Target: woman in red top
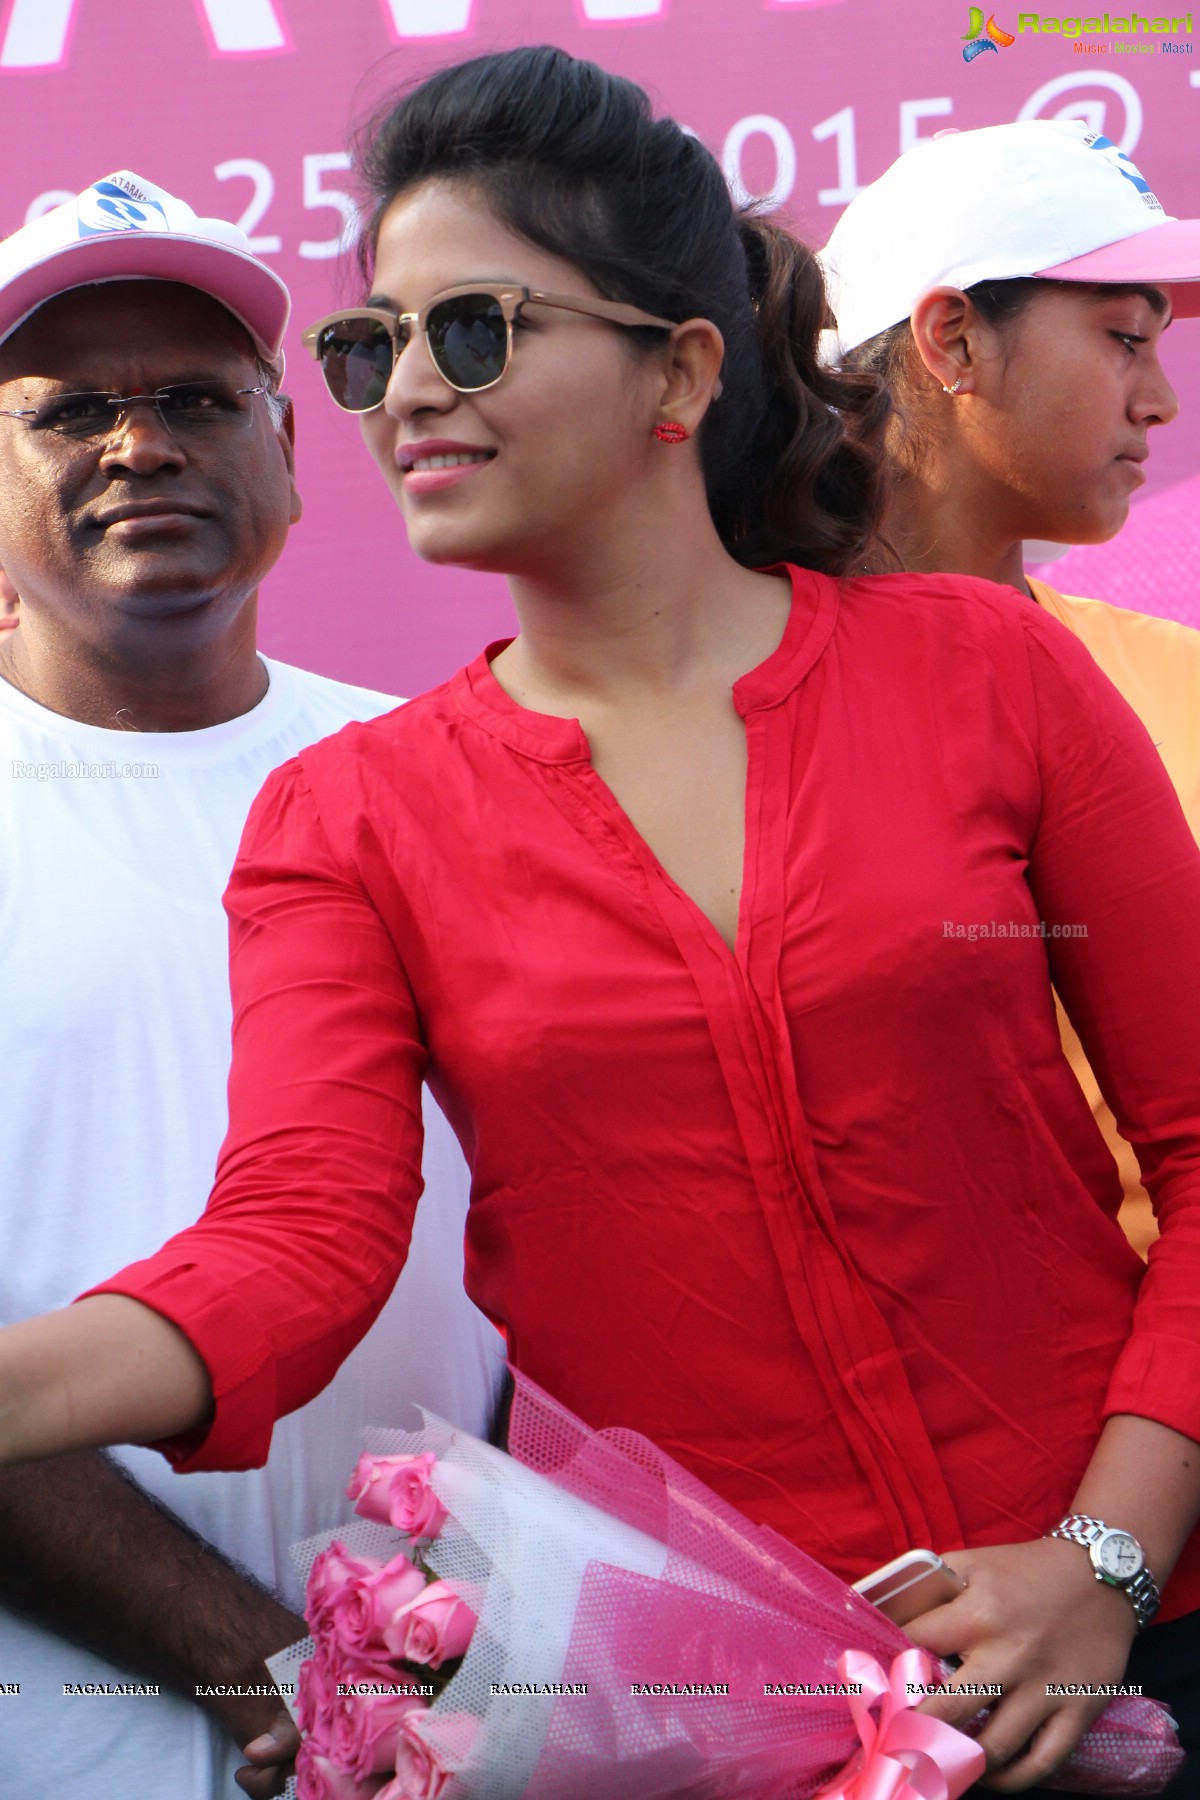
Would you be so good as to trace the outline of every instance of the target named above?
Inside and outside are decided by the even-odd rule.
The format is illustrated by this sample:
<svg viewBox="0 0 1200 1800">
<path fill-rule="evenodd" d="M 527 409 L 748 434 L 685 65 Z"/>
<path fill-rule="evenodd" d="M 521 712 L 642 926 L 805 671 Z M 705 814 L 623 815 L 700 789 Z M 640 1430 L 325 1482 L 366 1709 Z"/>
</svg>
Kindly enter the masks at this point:
<svg viewBox="0 0 1200 1800">
<path fill-rule="evenodd" d="M 912 1633 L 1006 1693 L 982 1736 L 1000 1788 L 1025 1789 L 1062 1759 L 1102 1701 L 1047 1693 L 1047 1684 L 1118 1681 L 1151 1589 L 1098 1583 L 1083 1544 L 1044 1536 L 1071 1510 L 1106 1521 L 1132 1581 L 1143 1558 L 1178 1613 L 1200 1598 L 1200 1457 L 1200 963 L 1194 934 L 1200 862 L 1145 733 L 1066 632 L 1015 593 L 953 577 L 841 578 L 870 540 L 877 504 L 871 455 L 846 443 L 836 411 L 883 409 L 872 384 L 822 372 L 814 355 L 825 302 L 812 261 L 767 226 L 735 215 L 714 159 L 625 82 L 544 49 L 482 59 L 432 78 L 383 120 L 370 147 L 372 300 L 310 333 L 334 396 L 355 411 L 421 556 L 508 575 L 522 631 L 421 701 L 311 749 L 272 776 L 252 813 L 229 895 L 236 1016 L 230 1128 L 209 1210 L 198 1225 L 70 1311 L 0 1335 L 0 1451 L 12 1456 L 122 1436 L 161 1441 L 180 1466 L 241 1466 L 264 1457 L 272 1420 L 322 1386 L 379 1309 L 403 1259 L 419 1184 L 419 1085 L 426 1075 L 460 1134 L 474 1171 L 467 1285 L 508 1333 L 514 1360 L 590 1421 L 644 1430 L 740 1506 L 850 1576 L 920 1543 L 951 1551 L 971 1586 Z M 1050 977 L 1067 1001 L 1147 1170 L 1164 1222 L 1162 1252 L 1147 1275 L 1116 1229 L 1113 1169 L 1056 1040 Z M 961 1719 L 977 1702 L 943 1698 L 936 1710 Z"/>
</svg>

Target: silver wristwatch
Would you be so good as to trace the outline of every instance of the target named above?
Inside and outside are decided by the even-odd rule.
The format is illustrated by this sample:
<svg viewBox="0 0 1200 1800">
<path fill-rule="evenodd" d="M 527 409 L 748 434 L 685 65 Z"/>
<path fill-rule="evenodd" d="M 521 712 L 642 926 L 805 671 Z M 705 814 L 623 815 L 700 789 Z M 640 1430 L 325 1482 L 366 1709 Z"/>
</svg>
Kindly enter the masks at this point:
<svg viewBox="0 0 1200 1800">
<path fill-rule="evenodd" d="M 1126 1530 L 1111 1527 L 1091 1516 L 1076 1513 L 1067 1516 L 1047 1536 L 1081 1543 L 1088 1551 L 1095 1577 L 1100 1582 L 1124 1590 L 1133 1606 L 1139 1632 L 1151 1621 L 1161 1604 L 1158 1586 L 1146 1565 L 1145 1551 L 1137 1539 Z"/>
</svg>

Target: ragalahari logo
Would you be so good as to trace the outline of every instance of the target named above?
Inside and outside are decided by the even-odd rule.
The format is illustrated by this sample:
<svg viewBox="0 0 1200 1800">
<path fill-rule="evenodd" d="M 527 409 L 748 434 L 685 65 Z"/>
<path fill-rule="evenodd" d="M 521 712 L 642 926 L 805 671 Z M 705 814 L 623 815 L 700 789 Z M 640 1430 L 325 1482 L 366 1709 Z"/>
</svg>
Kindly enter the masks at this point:
<svg viewBox="0 0 1200 1800">
<path fill-rule="evenodd" d="M 1015 37 L 998 26 L 993 15 L 989 16 L 985 27 L 983 8 L 976 5 L 969 8 L 969 30 L 964 36 L 963 59 L 969 63 L 986 51 L 996 51 L 1000 48 L 1011 46 L 1015 41 Z"/>
</svg>

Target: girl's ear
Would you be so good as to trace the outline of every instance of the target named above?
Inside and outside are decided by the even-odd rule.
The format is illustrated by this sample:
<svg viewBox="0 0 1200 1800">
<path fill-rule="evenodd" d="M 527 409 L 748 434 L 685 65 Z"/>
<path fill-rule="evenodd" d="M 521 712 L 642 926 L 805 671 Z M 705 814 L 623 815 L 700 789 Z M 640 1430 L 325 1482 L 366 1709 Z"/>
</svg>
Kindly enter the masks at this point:
<svg viewBox="0 0 1200 1800">
<path fill-rule="evenodd" d="M 917 353 L 925 368 L 944 390 L 955 395 L 971 392 L 978 361 L 975 334 L 977 315 L 968 295 L 956 288 L 938 287 L 921 296 L 910 315 L 910 326 Z"/>
</svg>

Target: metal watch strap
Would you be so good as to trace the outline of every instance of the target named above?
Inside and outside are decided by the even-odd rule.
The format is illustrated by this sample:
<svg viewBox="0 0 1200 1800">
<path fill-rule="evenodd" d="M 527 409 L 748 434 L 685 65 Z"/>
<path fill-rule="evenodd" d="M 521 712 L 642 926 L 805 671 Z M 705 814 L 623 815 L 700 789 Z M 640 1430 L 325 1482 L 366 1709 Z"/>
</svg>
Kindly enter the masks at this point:
<svg viewBox="0 0 1200 1800">
<path fill-rule="evenodd" d="M 1143 1557 L 1142 1569 L 1127 1581 L 1106 1577 L 1093 1563 L 1093 1571 L 1096 1580 L 1124 1591 L 1132 1604 L 1139 1632 L 1147 1626 L 1160 1608 L 1160 1596 L 1158 1586 L 1146 1565 L 1144 1549 L 1134 1535 L 1123 1528 L 1118 1528 L 1136 1544 Z M 1063 1519 L 1047 1536 L 1079 1543 L 1090 1552 L 1104 1535 L 1115 1528 L 1089 1515 L 1073 1513 Z"/>
</svg>

